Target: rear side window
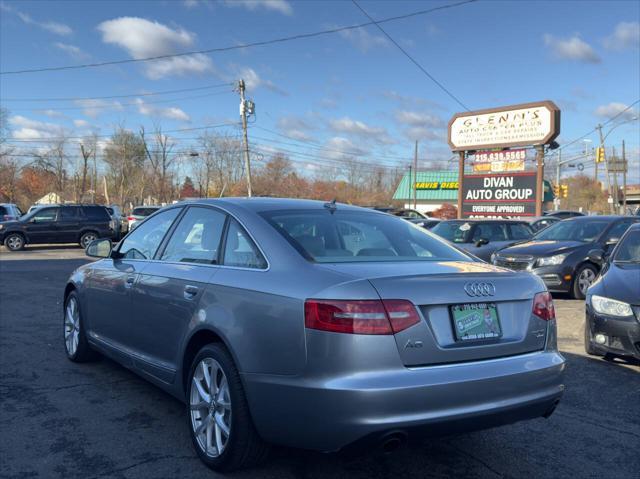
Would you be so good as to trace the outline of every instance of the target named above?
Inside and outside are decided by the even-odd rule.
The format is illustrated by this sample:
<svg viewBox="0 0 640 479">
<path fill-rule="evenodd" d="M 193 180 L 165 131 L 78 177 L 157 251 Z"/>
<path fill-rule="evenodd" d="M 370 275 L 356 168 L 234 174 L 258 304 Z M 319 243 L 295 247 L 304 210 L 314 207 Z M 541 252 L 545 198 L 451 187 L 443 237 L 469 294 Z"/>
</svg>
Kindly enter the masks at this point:
<svg viewBox="0 0 640 479">
<path fill-rule="evenodd" d="M 607 234 L 607 240 L 613 239 L 617 239 L 621 238 L 626 231 L 635 221 L 629 220 L 624 220 L 614 225 Z"/>
<path fill-rule="evenodd" d="M 467 256 L 428 233 L 423 229 L 395 216 L 354 210 L 341 211 L 338 207 L 338 211 L 325 210 L 285 210 L 261 212 L 262 216 L 307 259 L 322 263 L 400 261 L 450 260 L 469 261 Z"/>
<path fill-rule="evenodd" d="M 165 261 L 210 264 L 217 264 L 219 247 L 226 218 L 225 214 L 212 208 L 190 207 L 179 223 L 160 258 Z"/>
<path fill-rule="evenodd" d="M 261 269 L 265 269 L 267 265 L 266 261 L 246 232 L 235 219 L 231 219 L 228 228 L 225 243 L 223 262 L 225 266 L 239 267 Z"/>
<path fill-rule="evenodd" d="M 80 218 L 81 214 L 80 207 L 76 206 L 67 206 L 60 208 L 60 213 L 58 221 L 62 221 L 77 220 Z"/>
<path fill-rule="evenodd" d="M 120 246 L 119 251 L 125 258 L 134 259 L 149 259 L 153 258 L 165 235 L 180 211 L 180 208 L 173 208 L 160 213 L 147 220 L 139 226 L 124 239 Z"/>
<path fill-rule="evenodd" d="M 511 239 L 518 240 L 525 239 L 529 239 L 533 233 L 531 229 L 528 225 L 519 223 L 509 223 L 509 228 L 511 236 Z"/>
<path fill-rule="evenodd" d="M 110 221 L 110 217 L 108 213 L 106 208 L 101 206 L 84 206 L 83 208 L 85 216 L 90 220 L 95 221 Z"/>
</svg>

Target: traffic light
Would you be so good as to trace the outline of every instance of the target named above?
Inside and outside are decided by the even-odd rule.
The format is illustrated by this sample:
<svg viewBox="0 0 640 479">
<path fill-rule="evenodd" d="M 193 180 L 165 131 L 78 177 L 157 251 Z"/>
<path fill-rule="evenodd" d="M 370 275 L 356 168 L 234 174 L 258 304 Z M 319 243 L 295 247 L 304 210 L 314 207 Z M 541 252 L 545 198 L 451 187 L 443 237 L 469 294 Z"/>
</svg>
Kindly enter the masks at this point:
<svg viewBox="0 0 640 479">
<path fill-rule="evenodd" d="M 605 151 L 604 147 L 598 147 L 596 150 L 596 163 L 600 163 L 605 161 Z"/>
<path fill-rule="evenodd" d="M 568 185 L 564 184 L 562 185 L 560 185 L 560 197 L 563 198 L 567 198 L 568 196 Z"/>
<path fill-rule="evenodd" d="M 555 198 L 560 198 L 560 185 L 554 185 L 553 188 L 553 194 Z"/>
</svg>

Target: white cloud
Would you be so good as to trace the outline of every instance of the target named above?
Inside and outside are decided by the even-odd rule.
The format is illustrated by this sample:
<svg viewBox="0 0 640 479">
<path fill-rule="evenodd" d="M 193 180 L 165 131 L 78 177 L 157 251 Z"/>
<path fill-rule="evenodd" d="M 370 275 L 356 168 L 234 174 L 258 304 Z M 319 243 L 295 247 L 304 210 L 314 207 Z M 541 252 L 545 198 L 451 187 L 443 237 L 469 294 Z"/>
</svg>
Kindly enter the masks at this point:
<svg viewBox="0 0 640 479">
<path fill-rule="evenodd" d="M 293 15 L 293 10 L 290 4 L 287 0 L 226 0 L 224 4 L 230 7 L 241 7 L 251 11 L 254 11 L 260 9 L 275 11 L 288 16 Z"/>
<path fill-rule="evenodd" d="M 543 38 L 545 45 L 550 48 L 554 58 L 561 60 L 571 60 L 589 63 L 600 63 L 601 59 L 595 51 L 589 44 L 585 42 L 577 35 L 564 39 L 556 37 L 550 34 L 545 34 Z"/>
<path fill-rule="evenodd" d="M 198 6 L 199 2 L 198 0 L 183 0 L 182 2 L 183 6 L 187 8 L 188 9 L 194 8 Z"/>
<path fill-rule="evenodd" d="M 324 144 L 327 149 L 325 155 L 332 159 L 337 159 L 352 156 L 362 156 L 368 154 L 369 150 L 363 148 L 356 145 L 350 140 L 346 138 L 337 136 L 331 138 Z"/>
<path fill-rule="evenodd" d="M 622 103 L 616 102 L 612 102 L 606 105 L 602 105 L 597 107 L 594 113 L 597 116 L 605 118 L 611 118 L 619 114 L 622 114 L 618 118 L 621 120 L 630 120 L 638 115 L 638 112 L 632 108 L 628 109 L 628 105 Z"/>
<path fill-rule="evenodd" d="M 408 128 L 404 130 L 404 134 L 406 138 L 412 141 L 437 140 L 446 141 L 446 136 L 443 130 L 435 130 L 432 128 L 421 126 L 414 126 Z"/>
<path fill-rule="evenodd" d="M 395 117 L 398 122 L 405 125 L 430 127 L 435 128 L 443 128 L 445 124 L 444 120 L 436 116 L 427 113 L 404 110 L 400 110 L 396 112 Z"/>
<path fill-rule="evenodd" d="M 365 53 L 374 48 L 386 46 L 388 43 L 384 37 L 370 34 L 364 27 L 340 31 L 339 35 L 346 39 L 351 43 L 359 50 L 363 53 Z"/>
<path fill-rule="evenodd" d="M 75 100 L 74 103 L 83 108 L 83 114 L 89 117 L 94 118 L 107 111 L 120 111 L 124 109 L 121 103 L 117 101 L 108 101 L 97 99 L 85 99 L 83 100 Z"/>
<path fill-rule="evenodd" d="M 53 21 L 38 21 L 34 19 L 29 15 L 3 2 L 4 3 L 0 3 L 0 9 L 7 12 L 12 13 L 22 20 L 22 22 L 28 25 L 32 25 L 54 34 L 64 36 L 72 35 L 73 31 L 68 25 Z"/>
<path fill-rule="evenodd" d="M 285 135 L 300 141 L 309 141 L 313 138 L 307 133 L 314 128 L 305 118 L 293 116 L 286 116 L 278 119 L 277 124 L 277 128 Z"/>
<path fill-rule="evenodd" d="M 606 48 L 613 50 L 621 50 L 627 48 L 631 48 L 640 49 L 640 22 L 619 22 L 611 35 L 605 38 L 603 43 Z"/>
<path fill-rule="evenodd" d="M 262 77 L 252 68 L 248 67 L 241 67 L 232 64 L 229 69 L 234 72 L 233 74 L 224 76 L 224 80 L 233 81 L 239 78 L 244 79 L 247 92 L 252 92 L 261 87 L 263 87 L 267 89 L 283 96 L 288 96 L 287 92 L 279 87 L 273 82 Z"/>
<path fill-rule="evenodd" d="M 127 51 L 132 58 L 137 59 L 175 54 L 183 51 L 194 44 L 195 34 L 183 29 L 172 29 L 163 24 L 136 17 L 121 17 L 100 23 L 97 28 L 102 34 L 102 39 L 104 43 L 116 45 Z M 210 58 L 203 54 L 195 54 L 186 56 L 174 57 L 147 62 L 144 67 L 147 77 L 154 80 L 173 75 L 200 74 L 213 70 L 213 64 Z"/>
<path fill-rule="evenodd" d="M 156 107 L 153 105 L 145 103 L 142 99 L 138 98 L 135 102 L 138 106 L 138 112 L 143 115 L 148 116 L 165 118 L 177 121 L 188 122 L 190 121 L 190 117 L 181 109 L 176 107 L 160 108 Z"/>
<path fill-rule="evenodd" d="M 20 115 L 9 117 L 9 122 L 13 127 L 12 136 L 16 139 L 47 139 L 66 135 L 65 129 L 61 125 L 33 120 Z"/>
<path fill-rule="evenodd" d="M 46 109 L 39 112 L 51 118 L 59 118 L 64 116 L 62 113 L 56 110 L 50 109 Z"/>
<path fill-rule="evenodd" d="M 73 123 L 76 128 L 86 128 L 89 126 L 89 122 L 88 122 L 85 120 L 80 119 L 77 119 L 73 120 Z"/>
<path fill-rule="evenodd" d="M 79 60 L 85 60 L 90 58 L 90 55 L 75 45 L 62 43 L 63 42 L 55 42 L 53 45 L 57 48 L 63 51 L 73 58 Z"/>
<path fill-rule="evenodd" d="M 329 121 L 329 128 L 336 132 L 344 134 L 349 134 L 353 135 L 382 144 L 391 144 L 395 142 L 389 137 L 386 128 L 371 126 L 361 121 L 355 120 L 348 117 L 344 117 L 339 119 L 334 119 Z"/>
</svg>

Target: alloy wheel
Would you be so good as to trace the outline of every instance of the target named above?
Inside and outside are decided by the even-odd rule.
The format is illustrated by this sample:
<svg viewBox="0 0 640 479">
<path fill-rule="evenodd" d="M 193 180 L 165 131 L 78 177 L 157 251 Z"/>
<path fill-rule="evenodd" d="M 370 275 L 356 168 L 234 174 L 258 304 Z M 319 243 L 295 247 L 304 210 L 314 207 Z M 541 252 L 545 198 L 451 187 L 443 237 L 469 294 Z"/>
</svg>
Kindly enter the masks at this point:
<svg viewBox="0 0 640 479">
<path fill-rule="evenodd" d="M 218 457 L 224 452 L 229 440 L 231 424 L 231 402 L 227 378 L 219 363 L 211 358 L 204 358 L 196 367 L 192 379 L 190 391 L 190 410 L 192 429 L 200 447 L 208 456 Z"/>
<path fill-rule="evenodd" d="M 21 248 L 23 243 L 23 241 L 21 237 L 17 235 L 12 235 L 14 236 L 10 236 L 7 240 L 7 247 L 11 250 L 17 250 Z"/>
<path fill-rule="evenodd" d="M 65 343 L 67 351 L 70 356 L 74 356 L 77 351 L 79 339 L 80 321 L 79 311 L 76 298 L 75 297 L 71 297 L 68 302 L 65 313 Z"/>
<path fill-rule="evenodd" d="M 85 234 L 82 239 L 82 246 L 85 248 L 93 241 L 98 238 L 97 237 L 97 236 L 93 234 Z"/>
<path fill-rule="evenodd" d="M 585 268 L 580 274 L 578 278 L 578 284 L 581 294 L 585 295 L 588 289 L 595 279 L 596 275 L 591 269 Z"/>
</svg>

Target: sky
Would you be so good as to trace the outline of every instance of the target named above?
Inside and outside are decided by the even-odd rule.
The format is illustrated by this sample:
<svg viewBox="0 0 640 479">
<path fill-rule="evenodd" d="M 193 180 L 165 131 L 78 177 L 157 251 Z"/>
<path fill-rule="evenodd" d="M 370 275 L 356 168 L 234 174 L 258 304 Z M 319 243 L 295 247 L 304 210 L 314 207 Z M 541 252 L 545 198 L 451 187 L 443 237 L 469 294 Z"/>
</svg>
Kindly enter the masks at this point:
<svg viewBox="0 0 640 479">
<path fill-rule="evenodd" d="M 232 85 L 242 77 L 257 108 L 248 130 L 253 160 L 261 162 L 277 149 L 286 153 L 302 168 L 311 172 L 323 165 L 338 165 L 350 156 L 374 165 L 407 167 L 413 156 L 414 141 L 419 140 L 420 168 L 452 158 L 446 139 L 447 122 L 455 112 L 544 100 L 554 101 L 562 110 L 560 145 L 567 145 L 562 157 L 569 158 L 598 143 L 595 126 L 628 109 L 603 129 L 608 147 L 626 142 L 631 181 L 640 182 L 640 133 L 638 115 L 640 95 L 640 1 L 479 1 L 457 5 L 458 1 L 359 1 L 360 6 L 375 20 L 446 6 L 451 7 L 382 24 L 384 29 L 432 78 L 423 73 L 375 25 L 307 38 L 218 52 L 96 67 L 20 73 L 16 71 L 133 59 L 246 44 L 364 23 L 369 19 L 350 1 L 202 1 L 22 1 L 0 0 L 0 105 L 8 110 L 14 144 L 26 152 L 42 144 L 35 141 L 62 135 L 80 137 L 95 131 L 106 138 L 118 125 L 137 131 L 142 124 L 148 131 L 158 124 L 180 143 L 180 151 L 187 151 L 204 126 L 233 124 L 215 129 L 237 134 L 239 96 Z M 91 98 L 109 96 L 118 98 L 52 101 L 57 98 Z"/>
</svg>

